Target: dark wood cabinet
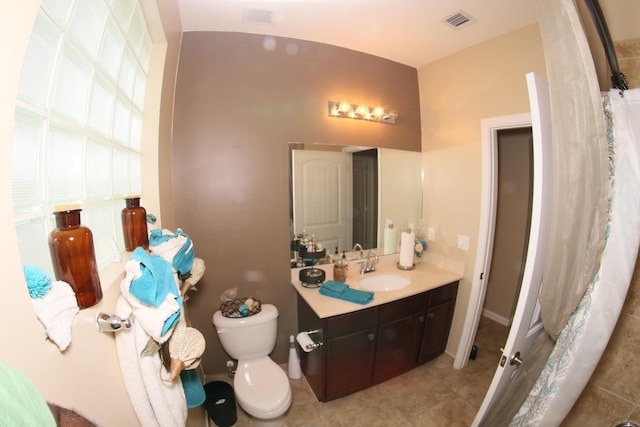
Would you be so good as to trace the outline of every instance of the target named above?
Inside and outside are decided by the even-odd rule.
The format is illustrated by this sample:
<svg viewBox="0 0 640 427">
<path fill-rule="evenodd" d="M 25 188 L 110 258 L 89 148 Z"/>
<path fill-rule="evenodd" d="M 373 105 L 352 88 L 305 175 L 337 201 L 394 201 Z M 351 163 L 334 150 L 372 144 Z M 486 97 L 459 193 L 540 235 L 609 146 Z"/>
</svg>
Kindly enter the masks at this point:
<svg viewBox="0 0 640 427">
<path fill-rule="evenodd" d="M 378 318 L 378 309 L 372 308 L 327 319 L 327 332 L 325 340 L 326 352 L 326 400 L 331 400 L 368 387 L 371 383 L 371 377 L 374 361 L 377 322 Z"/>
<path fill-rule="evenodd" d="M 424 329 L 418 360 L 419 365 L 435 358 L 444 352 L 446 347 L 454 311 L 457 292 L 457 287 L 458 281 L 453 284 L 436 289 L 431 292 L 429 305 L 426 311 Z"/>
<path fill-rule="evenodd" d="M 363 309 L 354 312 L 322 319 L 317 316 L 302 297 L 298 294 L 298 325 L 301 331 L 318 330 L 317 336 L 323 343 L 322 347 L 310 352 L 301 352 L 302 369 L 309 384 L 320 401 L 329 401 L 366 388 L 406 372 L 444 352 L 448 337 L 457 293 L 458 281 L 433 290 L 378 306 Z"/>
<path fill-rule="evenodd" d="M 420 347 L 424 324 L 424 310 L 428 303 L 427 292 L 380 306 L 380 311 L 375 362 L 372 381 L 373 384 L 383 382 L 415 367 L 417 363 L 417 355 Z"/>
</svg>

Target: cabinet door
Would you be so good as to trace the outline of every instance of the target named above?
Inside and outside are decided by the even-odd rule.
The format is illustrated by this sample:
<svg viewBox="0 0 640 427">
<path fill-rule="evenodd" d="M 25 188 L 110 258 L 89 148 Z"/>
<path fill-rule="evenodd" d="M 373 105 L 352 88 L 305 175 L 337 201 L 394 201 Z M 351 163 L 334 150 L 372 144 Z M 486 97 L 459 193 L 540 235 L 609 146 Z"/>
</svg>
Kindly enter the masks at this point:
<svg viewBox="0 0 640 427">
<path fill-rule="evenodd" d="M 375 345 L 375 330 L 365 330 L 329 340 L 326 346 L 327 357 L 326 370 L 327 374 L 326 379 L 327 401 L 361 390 L 370 386 L 373 366 Z"/>
<path fill-rule="evenodd" d="M 420 320 L 421 314 L 414 314 L 397 320 L 387 322 L 379 326 L 373 382 L 374 384 L 382 382 L 408 371 L 412 369 L 416 366 L 422 330 L 422 324 Z"/>
<path fill-rule="evenodd" d="M 443 353 L 445 350 L 449 334 L 455 304 L 455 300 L 450 299 L 427 309 L 424 331 L 418 363 L 423 363 L 436 357 Z"/>
</svg>

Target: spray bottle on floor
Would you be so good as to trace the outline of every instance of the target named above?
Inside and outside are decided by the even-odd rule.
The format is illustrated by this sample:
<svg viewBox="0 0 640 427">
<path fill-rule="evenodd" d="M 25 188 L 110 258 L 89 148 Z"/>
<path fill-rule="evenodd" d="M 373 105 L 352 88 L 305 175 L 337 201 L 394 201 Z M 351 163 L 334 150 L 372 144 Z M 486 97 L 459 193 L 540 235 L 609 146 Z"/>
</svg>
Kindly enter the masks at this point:
<svg viewBox="0 0 640 427">
<path fill-rule="evenodd" d="M 290 379 L 298 380 L 302 377 L 300 362 L 297 351 L 294 336 L 290 334 L 289 343 L 289 350 L 288 371 L 288 375 Z"/>
</svg>

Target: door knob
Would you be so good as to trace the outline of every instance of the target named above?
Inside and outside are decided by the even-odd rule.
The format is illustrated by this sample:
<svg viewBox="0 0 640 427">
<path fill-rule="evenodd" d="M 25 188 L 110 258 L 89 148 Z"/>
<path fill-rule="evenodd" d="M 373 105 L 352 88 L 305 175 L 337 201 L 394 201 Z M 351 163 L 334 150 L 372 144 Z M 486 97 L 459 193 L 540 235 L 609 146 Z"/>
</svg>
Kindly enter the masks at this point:
<svg viewBox="0 0 640 427">
<path fill-rule="evenodd" d="M 523 362 L 523 361 L 520 357 L 520 353 L 519 351 L 512 355 L 509 362 L 510 365 L 516 365 L 519 367 Z M 503 356 L 500 362 L 500 366 L 504 367 L 506 360 L 506 356 Z M 500 348 L 500 352 L 504 352 L 504 348 Z"/>
<path fill-rule="evenodd" d="M 511 358 L 510 363 L 510 365 L 515 365 L 520 366 L 523 362 L 520 358 L 520 352 L 516 352 Z"/>
</svg>

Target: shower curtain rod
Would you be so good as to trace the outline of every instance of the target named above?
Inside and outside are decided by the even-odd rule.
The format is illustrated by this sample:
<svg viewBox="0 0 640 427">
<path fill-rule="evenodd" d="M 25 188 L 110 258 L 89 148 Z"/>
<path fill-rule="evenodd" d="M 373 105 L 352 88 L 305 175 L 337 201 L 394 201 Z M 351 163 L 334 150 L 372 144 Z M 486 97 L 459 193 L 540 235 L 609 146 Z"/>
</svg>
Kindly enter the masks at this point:
<svg viewBox="0 0 640 427">
<path fill-rule="evenodd" d="M 600 6 L 598 0 L 584 0 L 589 9 L 595 24 L 601 41 L 606 51 L 608 62 L 612 72 L 611 79 L 612 84 L 614 87 L 623 91 L 628 89 L 628 83 L 625 75 L 620 71 L 612 40 L 608 28 L 604 15 Z"/>
</svg>

